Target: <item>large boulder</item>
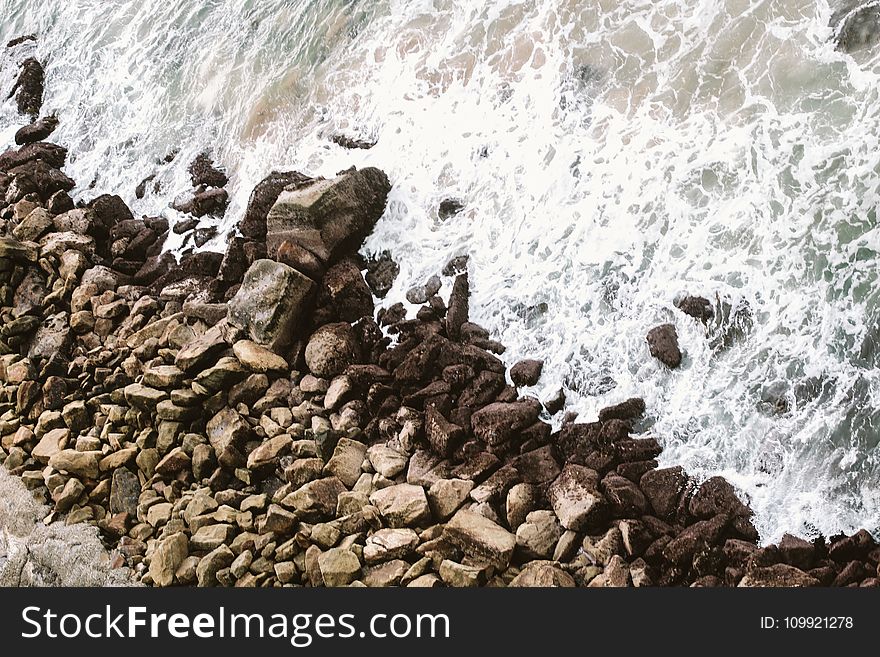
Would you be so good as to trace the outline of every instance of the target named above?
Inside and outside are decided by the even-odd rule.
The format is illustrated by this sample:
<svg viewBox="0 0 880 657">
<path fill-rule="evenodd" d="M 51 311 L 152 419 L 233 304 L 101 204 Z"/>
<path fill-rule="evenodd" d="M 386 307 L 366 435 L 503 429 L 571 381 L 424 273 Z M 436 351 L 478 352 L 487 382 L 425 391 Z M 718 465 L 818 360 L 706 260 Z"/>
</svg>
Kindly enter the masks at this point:
<svg viewBox="0 0 880 657">
<path fill-rule="evenodd" d="M 880 40 L 880 6 L 872 0 L 847 0 L 839 5 L 837 11 L 833 14 L 830 22 L 833 33 L 833 38 L 836 49 L 843 52 L 851 53 L 861 49 L 873 46 Z"/>
<path fill-rule="evenodd" d="M 391 187 L 386 174 L 375 168 L 349 171 L 331 180 L 318 180 L 285 188 L 267 215 L 267 249 L 271 257 L 286 240 L 305 246 L 315 254 L 322 248 L 329 261 L 348 250 L 355 250 L 369 233 L 383 213 Z"/>
<path fill-rule="evenodd" d="M 42 107 L 45 75 L 44 70 L 40 62 L 33 58 L 28 58 L 21 65 L 21 71 L 13 89 L 17 106 L 19 113 L 27 115 L 34 119 L 38 116 Z"/>
<path fill-rule="evenodd" d="M 357 363 L 360 358 L 360 348 L 354 331 L 350 325 L 346 323 L 324 325 L 312 335 L 305 349 L 305 361 L 310 371 L 318 377 L 330 379 L 340 374 L 350 365 Z"/>
<path fill-rule="evenodd" d="M 228 305 L 228 319 L 230 324 L 247 331 L 253 341 L 274 350 L 282 349 L 293 340 L 299 323 L 307 312 L 314 290 L 314 283 L 308 278 L 284 264 L 268 260 L 259 260 L 253 263 L 245 275 L 238 292 Z"/>
<path fill-rule="evenodd" d="M 273 172 L 254 187 L 244 217 L 239 226 L 242 235 L 249 240 L 265 240 L 267 229 L 267 216 L 281 193 L 288 187 L 292 188 L 309 182 L 310 178 L 298 172 Z"/>
<path fill-rule="evenodd" d="M 680 366 L 682 359 L 682 354 L 680 350 L 677 333 L 675 327 L 671 324 L 664 324 L 654 328 L 647 334 L 647 340 L 651 355 L 670 368 L 674 369 Z"/>
</svg>

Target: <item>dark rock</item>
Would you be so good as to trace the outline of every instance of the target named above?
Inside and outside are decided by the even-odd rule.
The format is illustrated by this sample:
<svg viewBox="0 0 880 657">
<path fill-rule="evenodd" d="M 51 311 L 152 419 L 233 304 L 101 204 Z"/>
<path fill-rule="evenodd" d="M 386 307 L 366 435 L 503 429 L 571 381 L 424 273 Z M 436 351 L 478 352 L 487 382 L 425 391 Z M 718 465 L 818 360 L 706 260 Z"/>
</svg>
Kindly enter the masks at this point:
<svg viewBox="0 0 880 657">
<path fill-rule="evenodd" d="M 455 276 L 459 274 L 467 272 L 469 257 L 470 256 L 464 255 L 452 258 L 443 268 L 442 273 L 445 276 Z"/>
<path fill-rule="evenodd" d="M 740 582 L 738 587 L 770 587 L 774 588 L 807 587 L 817 586 L 819 582 L 813 577 L 794 567 L 782 564 L 777 564 L 773 566 L 750 568 Z"/>
<path fill-rule="evenodd" d="M 544 361 L 540 360 L 529 359 L 521 361 L 513 366 L 510 371 L 511 378 L 514 384 L 518 387 L 532 386 L 537 384 L 540 378 L 543 368 Z"/>
<path fill-rule="evenodd" d="M 710 520 L 700 521 L 688 527 L 666 545 L 663 552 L 664 557 L 672 564 L 680 566 L 685 566 L 691 562 L 695 554 L 701 549 L 717 545 L 729 523 L 730 517 L 725 514 L 721 514 Z"/>
<path fill-rule="evenodd" d="M 36 42 L 37 39 L 35 34 L 29 34 L 16 37 L 7 42 L 6 47 L 8 48 L 12 48 L 26 42 Z"/>
<path fill-rule="evenodd" d="M 368 150 L 374 147 L 377 142 L 373 140 L 365 140 L 352 138 L 341 134 L 335 134 L 330 137 L 331 141 L 343 148 L 350 150 L 362 149 L 363 150 Z"/>
<path fill-rule="evenodd" d="M 697 519 L 707 519 L 715 516 L 720 513 L 727 513 L 733 516 L 741 516 L 748 517 L 752 515 L 751 510 L 740 501 L 732 485 L 721 477 L 713 477 L 699 486 L 689 503 L 689 513 Z"/>
<path fill-rule="evenodd" d="M 322 378 L 331 379 L 346 370 L 346 368 L 360 361 L 361 355 L 355 332 L 348 323 L 337 323 L 323 326 L 313 333 L 307 344 L 304 355 L 306 364 L 311 372 L 315 375 Z"/>
<path fill-rule="evenodd" d="M 244 251 L 244 239 L 240 237 L 231 235 L 228 240 L 227 248 L 222 261 L 218 273 L 218 277 L 224 284 L 229 285 L 241 282 L 242 279 L 249 266 Z"/>
<path fill-rule="evenodd" d="M 12 92 L 15 96 L 17 106 L 19 113 L 31 116 L 34 120 L 38 117 L 43 101 L 43 97 L 45 74 L 42 66 L 35 58 L 27 58 L 21 65 L 21 71 L 13 88 Z"/>
<path fill-rule="evenodd" d="M 73 201 L 67 192 L 60 190 L 49 197 L 46 208 L 51 214 L 60 214 L 75 208 Z"/>
<path fill-rule="evenodd" d="M 465 435 L 462 428 L 450 422 L 433 406 L 429 406 L 426 410 L 425 417 L 425 433 L 434 452 L 447 459 L 463 440 Z"/>
<path fill-rule="evenodd" d="M 62 168 L 66 161 L 67 149 L 61 146 L 47 142 L 36 142 L 27 144 L 18 149 L 6 150 L 0 157 L 0 170 L 12 172 L 25 164 L 41 160 L 50 167 L 57 169 Z"/>
<path fill-rule="evenodd" d="M 374 309 L 372 295 L 357 265 L 353 260 L 346 258 L 330 268 L 325 275 L 323 281 L 323 294 L 329 301 L 338 319 L 350 322 L 354 322 L 363 317 L 372 317 Z"/>
<path fill-rule="evenodd" d="M 367 261 L 367 273 L 365 277 L 367 283 L 375 296 L 379 298 L 384 298 L 391 289 L 400 271 L 400 266 L 393 260 L 389 251 L 383 251 L 381 254 Z"/>
<path fill-rule="evenodd" d="M 639 418 L 644 414 L 646 407 L 644 400 L 640 398 L 633 398 L 612 406 L 602 409 L 599 413 L 599 422 L 605 422 L 613 419 L 626 420 L 631 420 Z"/>
<path fill-rule="evenodd" d="M 239 226 L 242 234 L 248 240 L 265 240 L 267 230 L 266 225 L 267 215 L 284 189 L 288 187 L 300 185 L 310 182 L 310 178 L 298 172 L 273 172 L 254 187 L 244 217 Z"/>
<path fill-rule="evenodd" d="M 685 296 L 675 302 L 676 307 L 686 314 L 706 324 L 714 318 L 714 311 L 711 302 L 707 299 L 697 296 Z"/>
<path fill-rule="evenodd" d="M 461 337 L 461 330 L 463 325 L 468 322 L 469 316 L 469 282 L 467 273 L 463 273 L 456 277 L 450 297 L 446 319 L 446 332 L 450 339 L 458 341 Z"/>
<path fill-rule="evenodd" d="M 674 515 L 678 507 L 681 496 L 688 484 L 689 478 L 681 467 L 677 466 L 671 468 L 649 471 L 641 479 L 639 485 L 658 517 L 669 519 Z"/>
<path fill-rule="evenodd" d="M 508 403 L 495 403 L 487 406 L 474 413 L 472 417 L 472 425 L 474 434 L 489 445 L 497 445 L 505 442 L 516 435 L 520 431 L 537 421 L 541 409 L 540 404 L 532 400 L 527 400 L 522 402 Z"/>
<path fill-rule="evenodd" d="M 58 119 L 54 116 L 49 116 L 38 120 L 18 130 L 15 135 L 15 143 L 19 145 L 24 145 L 45 140 L 54 132 L 58 125 Z"/>
<path fill-rule="evenodd" d="M 216 226 L 207 226 L 209 227 L 198 228 L 194 230 L 193 237 L 196 247 L 200 248 L 206 244 L 218 234 L 218 230 Z"/>
<path fill-rule="evenodd" d="M 202 185 L 209 187 L 223 188 L 227 184 L 228 178 L 226 174 L 215 167 L 213 160 L 209 157 L 207 153 L 200 153 L 193 161 L 188 168 L 191 178 L 193 187 L 198 187 Z"/>
<path fill-rule="evenodd" d="M 675 328 L 672 324 L 666 324 L 653 328 L 647 335 L 647 341 L 649 345 L 651 355 L 659 360 L 668 367 L 675 369 L 681 364 L 682 356 L 678 342 L 678 337 Z"/>
<path fill-rule="evenodd" d="M 320 281 L 325 272 L 325 258 L 313 252 L 306 247 L 296 242 L 289 240 L 285 240 L 278 248 L 276 255 L 277 260 L 289 266 L 316 281 Z"/>
<path fill-rule="evenodd" d="M 200 218 L 209 215 L 218 216 L 222 216 L 225 212 L 229 202 L 228 193 L 224 188 L 210 188 L 206 190 L 197 192 L 191 197 L 182 202 L 175 202 L 173 205 L 174 209 L 183 213 L 187 213 Z"/>
<path fill-rule="evenodd" d="M 172 229 L 175 234 L 181 235 L 194 229 L 198 225 L 199 221 L 197 218 L 189 217 L 176 222 Z"/>
<path fill-rule="evenodd" d="M 332 259 L 356 250 L 384 212 L 391 186 L 386 175 L 375 167 L 346 172 L 332 180 L 311 181 L 296 188 L 287 187 L 280 195 L 267 216 L 267 248 L 270 255 L 274 254 L 282 243 L 288 239 L 299 244 L 321 243 Z"/>
<path fill-rule="evenodd" d="M 829 557 L 833 560 L 839 563 L 844 563 L 854 560 L 864 560 L 867 556 L 877 545 L 870 533 L 863 529 L 849 537 L 844 537 L 837 540 L 832 540 L 829 550 Z"/>
<path fill-rule="evenodd" d="M 118 223 L 124 221 L 133 221 L 134 217 L 131 211 L 125 203 L 122 198 L 117 195 L 111 195 L 105 194 L 94 199 L 87 205 L 93 210 L 97 216 L 101 225 L 109 231 Z"/>
<path fill-rule="evenodd" d="M 137 516 L 138 499 L 141 492 L 141 485 L 138 477 L 126 468 L 118 468 L 113 472 L 110 491 L 109 507 L 111 514 L 126 513 L 133 519 Z"/>
<path fill-rule="evenodd" d="M 611 515 L 618 518 L 638 518 L 645 514 L 648 504 L 644 495 L 637 485 L 628 479 L 615 474 L 609 474 L 602 480 L 600 488 L 608 502 Z"/>
<path fill-rule="evenodd" d="M 137 199 L 142 199 L 146 196 L 147 192 L 147 186 L 156 179 L 156 174 L 151 174 L 145 178 L 136 186 L 135 191 L 135 195 Z"/>
<path fill-rule="evenodd" d="M 438 215 L 441 220 L 445 221 L 460 213 L 464 209 L 464 205 L 460 200 L 452 198 L 442 200 L 438 208 Z"/>
<path fill-rule="evenodd" d="M 851 53 L 874 45 L 880 41 L 880 7 L 874 2 L 866 0 L 847 0 L 832 16 L 830 23 L 833 31 L 833 39 L 836 49 L 843 52 Z"/>
</svg>

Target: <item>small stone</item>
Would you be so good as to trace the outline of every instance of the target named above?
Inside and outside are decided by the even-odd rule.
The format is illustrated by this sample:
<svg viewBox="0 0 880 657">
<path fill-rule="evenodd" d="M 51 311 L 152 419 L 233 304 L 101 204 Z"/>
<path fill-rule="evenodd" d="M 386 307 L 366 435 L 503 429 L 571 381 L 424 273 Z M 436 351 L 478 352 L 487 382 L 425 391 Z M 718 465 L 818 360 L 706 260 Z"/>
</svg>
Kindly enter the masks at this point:
<svg viewBox="0 0 880 657">
<path fill-rule="evenodd" d="M 65 449 L 53 455 L 49 460 L 48 464 L 55 469 L 67 472 L 76 476 L 91 479 L 97 478 L 100 472 L 99 464 L 103 454 L 98 451 L 79 452 L 73 449 Z"/>
<path fill-rule="evenodd" d="M 419 543 L 418 534 L 411 529 L 383 529 L 376 532 L 367 539 L 363 552 L 363 556 L 366 563 L 370 564 L 407 557 L 415 550 Z"/>
<path fill-rule="evenodd" d="M 149 571 L 154 586 L 161 587 L 171 586 L 176 572 L 188 555 L 188 541 L 185 533 L 179 532 L 167 538 L 161 540 L 151 554 Z"/>
<path fill-rule="evenodd" d="M 347 488 L 353 487 L 362 473 L 362 466 L 367 450 L 366 444 L 345 438 L 341 438 L 337 444 L 332 457 L 325 467 L 325 472 L 338 477 Z"/>
<path fill-rule="evenodd" d="M 230 543 L 236 532 L 234 527 L 226 524 L 217 524 L 215 525 L 208 525 L 200 527 L 190 540 L 191 547 L 195 550 L 202 551 L 202 550 L 209 551 Z"/>
<path fill-rule="evenodd" d="M 562 588 L 576 588 L 576 583 L 573 577 L 557 565 L 546 561 L 534 561 L 526 564 L 518 575 L 509 583 L 509 587 Z"/>
<path fill-rule="evenodd" d="M 664 324 L 653 329 L 648 333 L 647 338 L 651 355 L 670 368 L 674 369 L 680 366 L 682 359 L 682 354 L 679 347 L 677 332 L 673 324 Z"/>
<path fill-rule="evenodd" d="M 461 510 L 448 522 L 444 530 L 443 535 L 448 541 L 462 549 L 465 553 L 476 559 L 483 560 L 501 569 L 507 568 L 516 545 L 516 537 L 499 525 L 479 514 L 468 510 Z"/>
<path fill-rule="evenodd" d="M 346 586 L 355 580 L 360 575 L 361 567 L 359 559 L 353 552 L 345 548 L 333 548 L 319 555 L 317 560 L 323 582 L 328 587 L 337 587 Z"/>
<path fill-rule="evenodd" d="M 217 582 L 217 573 L 221 570 L 229 567 L 236 557 L 227 545 L 221 545 L 202 558 L 199 562 L 196 568 L 196 576 L 200 587 L 216 586 Z"/>
<path fill-rule="evenodd" d="M 447 586 L 455 588 L 473 588 L 479 586 L 483 578 L 483 569 L 458 563 L 446 558 L 441 564 L 439 570 L 440 577 Z"/>
<path fill-rule="evenodd" d="M 516 535 L 517 546 L 527 558 L 536 559 L 549 559 L 552 555 L 555 547 L 562 534 L 562 529 L 553 512 L 540 510 L 529 513 L 525 521 L 517 528 Z"/>
<path fill-rule="evenodd" d="M 398 475 L 405 470 L 409 460 L 408 456 L 395 449 L 383 444 L 377 444 L 370 447 L 367 451 L 367 456 L 376 472 L 389 479 L 393 479 Z"/>
</svg>

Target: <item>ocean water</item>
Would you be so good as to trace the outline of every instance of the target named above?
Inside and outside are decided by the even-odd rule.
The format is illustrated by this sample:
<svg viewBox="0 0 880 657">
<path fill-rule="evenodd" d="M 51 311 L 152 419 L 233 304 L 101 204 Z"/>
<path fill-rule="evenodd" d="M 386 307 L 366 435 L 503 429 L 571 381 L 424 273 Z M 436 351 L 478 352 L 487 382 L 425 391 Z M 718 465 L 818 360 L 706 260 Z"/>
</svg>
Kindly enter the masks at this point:
<svg viewBox="0 0 880 657">
<path fill-rule="evenodd" d="M 137 213 L 176 216 L 167 205 L 189 187 L 185 165 L 205 148 L 230 172 L 231 206 L 220 227 L 228 231 L 240 219 L 252 187 L 273 168 L 326 176 L 352 165 L 382 167 L 396 183 L 388 208 L 364 252 L 390 250 L 402 267 L 389 304 L 442 268 L 452 256 L 469 254 L 474 317 L 507 345 L 506 361 L 538 356 L 547 360 L 542 381 L 531 393 L 545 399 L 565 387 L 570 409 L 590 421 L 600 408 L 635 395 L 646 398 L 650 415 L 641 429 L 664 444 L 663 465 L 681 464 L 697 477 L 724 475 L 749 498 L 763 539 L 880 527 L 880 349 L 877 208 L 880 182 L 880 46 L 848 54 L 834 50 L 831 23 L 839 4 L 822 0 L 198 0 L 0 0 L 0 40 L 35 31 L 39 43 L 1 56 L 0 83 L 10 86 L 16 57 L 31 50 L 47 67 L 46 112 L 57 112 L 62 124 L 52 139 L 70 147 L 69 173 L 80 185 L 75 194 L 119 193 Z M 644 335 L 662 321 L 675 323 L 686 355 L 681 369 L 671 373 L 650 357 Z M 704 295 L 716 304 L 716 319 L 707 327 L 677 311 L 673 301 L 683 293 Z M 378 141 L 371 151 L 346 151 L 328 140 L 335 132 Z M 8 144 L 21 121 L 9 100 L 0 109 L 0 140 Z M 466 209 L 443 222 L 436 208 L 447 197 L 460 198 Z M 161 190 L 135 200 L 135 185 L 155 173 Z M 223 249 L 221 236 L 206 248 Z"/>
</svg>

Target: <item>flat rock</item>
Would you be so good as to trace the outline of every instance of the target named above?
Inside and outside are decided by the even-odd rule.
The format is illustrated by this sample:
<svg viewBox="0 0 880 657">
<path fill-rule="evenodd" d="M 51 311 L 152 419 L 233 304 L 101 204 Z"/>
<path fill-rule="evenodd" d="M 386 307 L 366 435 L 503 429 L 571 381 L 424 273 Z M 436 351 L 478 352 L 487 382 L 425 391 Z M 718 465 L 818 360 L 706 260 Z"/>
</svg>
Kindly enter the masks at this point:
<svg viewBox="0 0 880 657">
<path fill-rule="evenodd" d="M 288 370 L 288 364 L 286 360 L 272 351 L 252 341 L 243 340 L 235 343 L 233 349 L 235 355 L 246 368 L 253 372 L 260 373 L 279 372 Z"/>
<path fill-rule="evenodd" d="M 431 514 L 427 498 L 424 489 L 420 486 L 408 484 L 399 484 L 375 491 L 370 497 L 370 501 L 378 510 L 390 527 L 397 528 L 419 526 L 430 521 Z"/>
<path fill-rule="evenodd" d="M 460 548 L 468 555 L 476 559 L 485 561 L 501 569 L 505 569 L 509 565 L 516 543 L 516 536 L 494 522 L 479 514 L 468 510 L 461 510 L 446 524 L 443 535 L 450 542 Z"/>
</svg>

